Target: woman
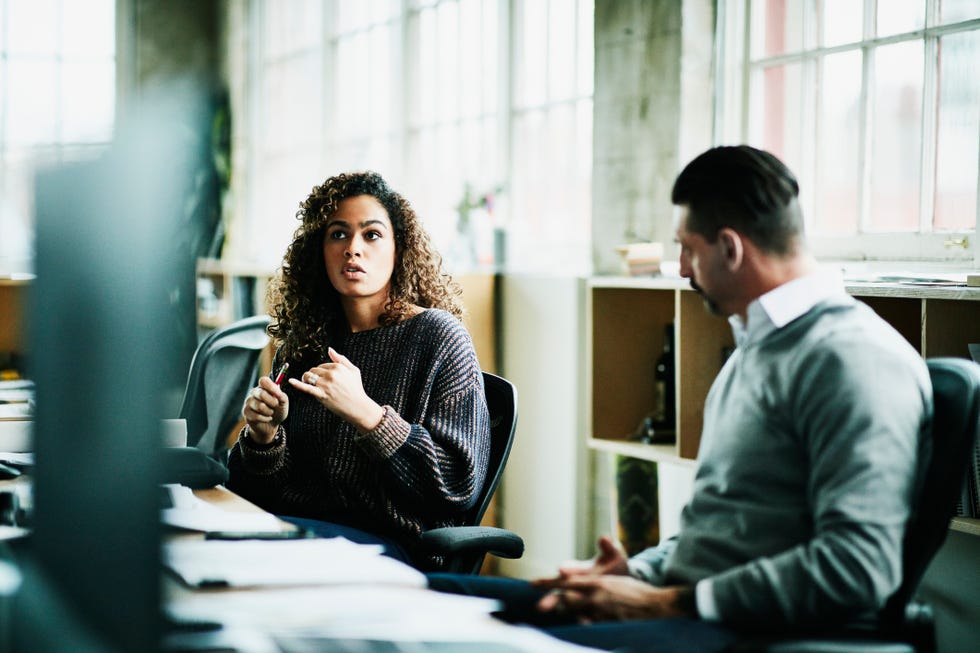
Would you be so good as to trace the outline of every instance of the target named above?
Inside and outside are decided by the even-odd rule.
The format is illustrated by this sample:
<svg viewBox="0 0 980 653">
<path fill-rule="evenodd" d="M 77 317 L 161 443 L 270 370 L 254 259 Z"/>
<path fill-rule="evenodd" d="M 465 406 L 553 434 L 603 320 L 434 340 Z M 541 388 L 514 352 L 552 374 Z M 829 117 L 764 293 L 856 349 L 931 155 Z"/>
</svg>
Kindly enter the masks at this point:
<svg viewBox="0 0 980 653">
<path fill-rule="evenodd" d="M 421 531 L 456 524 L 460 514 L 474 503 L 485 478 L 489 447 L 489 420 L 482 385 L 482 376 L 469 334 L 460 321 L 457 286 L 440 270 L 440 260 L 410 205 L 376 173 L 340 174 L 315 187 L 296 215 L 302 222 L 289 246 L 273 294 L 273 320 L 268 332 L 280 343 L 272 364 L 274 375 L 288 362 L 288 374 L 280 386 L 269 376 L 250 392 L 242 408 L 246 423 L 229 458 L 230 488 L 258 505 L 322 536 L 342 535 L 353 541 L 384 544 L 387 554 L 417 565 L 426 563 L 415 549 Z"/>
</svg>

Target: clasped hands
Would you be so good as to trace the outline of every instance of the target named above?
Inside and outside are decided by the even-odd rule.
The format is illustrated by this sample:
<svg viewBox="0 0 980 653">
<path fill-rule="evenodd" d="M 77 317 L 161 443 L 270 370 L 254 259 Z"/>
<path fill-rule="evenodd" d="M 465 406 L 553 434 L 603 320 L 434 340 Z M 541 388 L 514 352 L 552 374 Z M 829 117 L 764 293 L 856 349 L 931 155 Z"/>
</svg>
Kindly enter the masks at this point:
<svg viewBox="0 0 980 653">
<path fill-rule="evenodd" d="M 560 567 L 557 577 L 530 581 L 534 587 L 552 590 L 538 601 L 538 609 L 544 612 L 568 612 L 583 624 L 599 621 L 630 620 L 688 616 L 680 607 L 679 595 L 681 587 L 658 587 L 630 576 L 625 552 L 618 543 L 605 536 L 598 539 L 599 553 L 593 561 L 569 563 Z"/>
<path fill-rule="evenodd" d="M 360 370 L 351 361 L 331 348 L 327 348 L 330 360 L 310 369 L 297 378 L 289 378 L 288 382 L 295 388 L 315 398 L 326 408 L 352 424 L 361 431 L 369 431 L 377 427 L 384 415 L 384 409 L 369 397 L 364 390 Z M 245 400 L 242 412 L 254 440 L 259 444 L 267 444 L 273 440 L 279 425 L 288 417 L 289 405 L 287 394 L 268 377 L 261 377 L 258 386 L 252 389 Z"/>
</svg>

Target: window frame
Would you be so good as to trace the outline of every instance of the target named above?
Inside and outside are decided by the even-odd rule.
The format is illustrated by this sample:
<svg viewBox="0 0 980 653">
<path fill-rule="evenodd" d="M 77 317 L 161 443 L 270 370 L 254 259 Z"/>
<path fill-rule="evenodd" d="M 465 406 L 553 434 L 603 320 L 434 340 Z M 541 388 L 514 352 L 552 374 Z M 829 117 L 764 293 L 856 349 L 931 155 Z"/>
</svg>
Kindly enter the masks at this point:
<svg viewBox="0 0 980 653">
<path fill-rule="evenodd" d="M 749 142 L 750 90 L 754 72 L 778 64 L 799 63 L 803 66 L 804 83 L 802 104 L 810 115 L 803 117 L 801 138 L 804 163 L 796 172 L 801 182 L 801 199 L 808 228 L 816 217 L 812 188 L 815 177 L 816 109 L 820 99 L 816 73 L 821 59 L 830 54 L 861 51 L 863 70 L 861 84 L 859 130 L 860 138 L 858 167 L 860 171 L 858 233 L 843 235 L 810 234 L 807 239 L 810 249 L 819 259 L 862 260 L 900 260 L 963 264 L 980 264 L 980 244 L 977 237 L 977 226 L 980 222 L 980 170 L 978 174 L 976 211 L 973 228 L 944 231 L 931 231 L 935 208 L 934 182 L 938 156 L 934 146 L 938 111 L 938 75 L 937 46 L 941 37 L 980 29 L 980 18 L 942 25 L 937 24 L 938 0 L 926 0 L 924 28 L 881 37 L 873 36 L 875 0 L 863 0 L 862 40 L 835 46 L 814 45 L 813 10 L 804 12 L 804 46 L 793 52 L 753 59 L 751 55 L 751 0 L 722 0 L 718 4 L 715 57 L 715 144 Z M 924 57 L 920 163 L 919 178 L 920 189 L 919 230 L 915 232 L 872 233 L 863 231 L 869 221 L 870 158 L 868 142 L 875 118 L 868 109 L 870 78 L 869 73 L 878 47 L 919 39 L 924 41 Z"/>
</svg>

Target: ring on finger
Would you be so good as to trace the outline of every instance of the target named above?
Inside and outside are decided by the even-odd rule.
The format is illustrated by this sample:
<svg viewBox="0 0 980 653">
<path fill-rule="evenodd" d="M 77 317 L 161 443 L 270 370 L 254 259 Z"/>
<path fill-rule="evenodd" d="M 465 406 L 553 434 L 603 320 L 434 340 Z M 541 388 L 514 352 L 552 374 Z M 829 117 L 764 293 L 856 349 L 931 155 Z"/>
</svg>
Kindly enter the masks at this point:
<svg viewBox="0 0 980 653">
<path fill-rule="evenodd" d="M 319 378 L 316 374 L 312 373 L 308 373 L 307 376 L 307 383 L 310 385 L 315 385 L 319 382 Z"/>
</svg>

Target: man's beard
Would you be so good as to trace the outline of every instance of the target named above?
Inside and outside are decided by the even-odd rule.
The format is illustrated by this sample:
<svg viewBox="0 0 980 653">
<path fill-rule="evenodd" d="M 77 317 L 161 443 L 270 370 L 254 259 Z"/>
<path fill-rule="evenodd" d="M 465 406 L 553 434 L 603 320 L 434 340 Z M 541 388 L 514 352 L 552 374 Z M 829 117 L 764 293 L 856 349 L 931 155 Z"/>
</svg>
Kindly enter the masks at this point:
<svg viewBox="0 0 980 653">
<path fill-rule="evenodd" d="M 691 287 L 700 295 L 707 309 L 711 314 L 723 317 L 726 317 L 716 302 L 706 295 L 701 287 L 691 278 L 690 283 Z"/>
</svg>

